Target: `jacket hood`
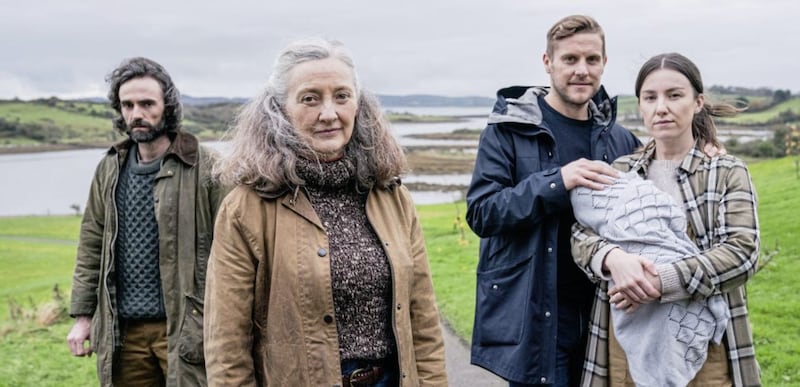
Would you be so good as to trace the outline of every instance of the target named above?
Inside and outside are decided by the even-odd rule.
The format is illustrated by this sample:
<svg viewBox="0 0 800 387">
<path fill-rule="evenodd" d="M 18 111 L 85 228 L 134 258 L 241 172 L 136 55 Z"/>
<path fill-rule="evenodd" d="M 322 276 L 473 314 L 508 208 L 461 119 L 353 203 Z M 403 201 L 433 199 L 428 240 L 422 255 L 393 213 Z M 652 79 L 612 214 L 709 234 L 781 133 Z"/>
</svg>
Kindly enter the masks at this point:
<svg viewBox="0 0 800 387">
<path fill-rule="evenodd" d="M 547 95 L 550 88 L 542 86 L 512 86 L 501 89 L 497 92 L 497 99 L 488 120 L 488 124 L 515 123 L 531 125 L 542 127 L 542 112 L 537 97 Z M 609 97 L 602 85 L 589 103 L 590 116 L 594 121 L 595 125 L 604 127 L 612 125 L 615 121 L 617 99 Z"/>
</svg>

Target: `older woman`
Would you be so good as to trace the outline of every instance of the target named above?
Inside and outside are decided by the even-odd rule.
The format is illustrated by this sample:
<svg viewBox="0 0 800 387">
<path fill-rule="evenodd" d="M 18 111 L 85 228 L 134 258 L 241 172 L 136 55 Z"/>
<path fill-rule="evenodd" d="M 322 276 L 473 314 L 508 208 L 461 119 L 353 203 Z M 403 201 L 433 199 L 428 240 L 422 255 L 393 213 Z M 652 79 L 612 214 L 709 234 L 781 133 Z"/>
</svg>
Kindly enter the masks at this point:
<svg viewBox="0 0 800 387">
<path fill-rule="evenodd" d="M 446 385 L 443 343 L 422 232 L 409 192 L 397 178 L 407 169 L 404 154 L 389 132 L 377 101 L 360 89 L 351 58 L 341 43 L 313 38 L 290 44 L 279 56 L 264 92 L 244 107 L 229 135 L 233 151 L 216 167 L 221 180 L 237 186 L 225 200 L 218 214 L 207 277 L 204 323 L 205 354 L 209 384 L 223 386 L 391 386 Z"/>
<path fill-rule="evenodd" d="M 678 242 L 666 243 L 663 233 L 664 224 L 651 221 L 658 216 L 666 216 L 688 233 L 688 240 L 697 247 L 696 253 L 686 249 L 677 259 L 663 260 L 659 251 L 654 264 L 641 249 L 629 249 L 630 243 L 618 243 L 595 233 L 605 234 L 600 226 L 590 231 L 577 224 L 573 231 L 573 257 L 591 279 L 601 283 L 594 306 L 584 373 L 584 385 L 760 386 L 760 377 L 747 313 L 745 283 L 756 271 L 759 247 L 756 195 L 747 167 L 741 160 L 729 155 L 707 156 L 702 150 L 708 144 L 719 146 L 712 116 L 731 116 L 739 111 L 731 105 L 711 103 L 705 99 L 700 71 L 688 58 L 675 52 L 652 57 L 641 68 L 635 83 L 640 111 L 652 141 L 637 153 L 615 160 L 613 167 L 637 174 L 668 194 L 685 214 L 688 226 L 680 218 L 669 215 L 666 201 L 638 194 L 631 200 L 647 202 L 641 211 L 615 218 L 615 226 L 622 224 L 621 220 L 637 222 L 639 228 L 659 228 L 646 234 L 656 236 L 650 247 L 675 247 Z M 641 319 L 658 319 L 662 332 L 641 331 Z M 654 301 L 671 306 L 660 315 L 655 309 L 640 307 Z M 616 240 L 630 240 L 631 231 L 638 233 L 647 230 L 624 228 Z M 633 318 L 609 318 L 611 306 L 627 313 Z M 668 356 L 663 352 L 674 352 L 678 358 Z M 613 282 L 611 290 L 605 280 Z M 619 207 L 631 207 L 629 202 Z"/>
</svg>

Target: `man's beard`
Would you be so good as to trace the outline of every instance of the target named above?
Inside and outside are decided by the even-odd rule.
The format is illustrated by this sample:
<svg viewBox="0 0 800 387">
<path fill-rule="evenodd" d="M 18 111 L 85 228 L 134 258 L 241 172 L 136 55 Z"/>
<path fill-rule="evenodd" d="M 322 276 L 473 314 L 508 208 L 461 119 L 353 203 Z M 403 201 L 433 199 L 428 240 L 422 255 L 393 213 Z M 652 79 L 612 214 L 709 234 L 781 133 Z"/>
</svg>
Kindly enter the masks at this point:
<svg viewBox="0 0 800 387">
<path fill-rule="evenodd" d="M 569 92 L 569 86 L 562 88 L 553 87 L 553 91 L 557 93 L 559 97 L 564 104 L 573 106 L 580 107 L 588 103 L 597 92 L 599 88 L 596 89 L 587 97 L 579 99 L 572 96 Z"/>
<path fill-rule="evenodd" d="M 154 125 L 142 119 L 137 119 L 126 125 L 126 132 L 133 141 L 137 143 L 149 143 L 166 134 L 165 123 L 163 119 L 156 125 Z M 145 127 L 149 130 L 145 131 L 138 130 L 134 131 L 132 130 L 133 127 Z"/>
</svg>

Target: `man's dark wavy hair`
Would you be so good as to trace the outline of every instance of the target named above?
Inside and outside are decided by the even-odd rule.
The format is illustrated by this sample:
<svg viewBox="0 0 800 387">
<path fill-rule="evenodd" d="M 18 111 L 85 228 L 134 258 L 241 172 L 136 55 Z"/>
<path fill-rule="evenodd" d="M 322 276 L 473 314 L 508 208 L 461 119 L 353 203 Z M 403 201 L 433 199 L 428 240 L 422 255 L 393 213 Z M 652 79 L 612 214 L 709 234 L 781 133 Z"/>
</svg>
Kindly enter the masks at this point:
<svg viewBox="0 0 800 387">
<path fill-rule="evenodd" d="M 183 116 L 180 94 L 167 71 L 159 63 L 143 57 L 125 59 L 121 64 L 106 77 L 106 81 L 110 86 L 108 97 L 112 107 L 119 115 L 113 119 L 114 128 L 126 135 L 126 124 L 121 112 L 121 105 L 119 95 L 119 90 L 122 84 L 136 78 L 151 77 L 161 85 L 165 109 L 163 114 L 164 128 L 168 134 L 177 131 L 180 127 Z"/>
</svg>

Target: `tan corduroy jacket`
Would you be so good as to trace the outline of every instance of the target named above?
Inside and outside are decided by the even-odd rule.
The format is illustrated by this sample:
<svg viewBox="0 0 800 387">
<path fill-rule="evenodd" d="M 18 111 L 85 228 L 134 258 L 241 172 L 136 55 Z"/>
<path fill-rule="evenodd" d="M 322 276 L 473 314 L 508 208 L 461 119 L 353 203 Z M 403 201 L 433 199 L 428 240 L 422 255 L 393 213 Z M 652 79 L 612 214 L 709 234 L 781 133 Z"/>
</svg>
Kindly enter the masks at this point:
<svg viewBox="0 0 800 387">
<path fill-rule="evenodd" d="M 204 321 L 205 354 L 209 386 L 342 386 L 337 331 L 332 292 L 328 241 L 325 231 L 303 188 L 272 198 L 263 198 L 249 188 L 237 186 L 225 200 L 218 215 L 208 272 Z M 396 339 L 401 386 L 447 386 L 444 348 L 422 232 L 414 206 L 405 187 L 400 186 L 391 190 L 373 189 L 369 194 L 365 209 L 368 219 L 383 244 L 391 265 L 393 304 L 392 325 Z"/>
</svg>

